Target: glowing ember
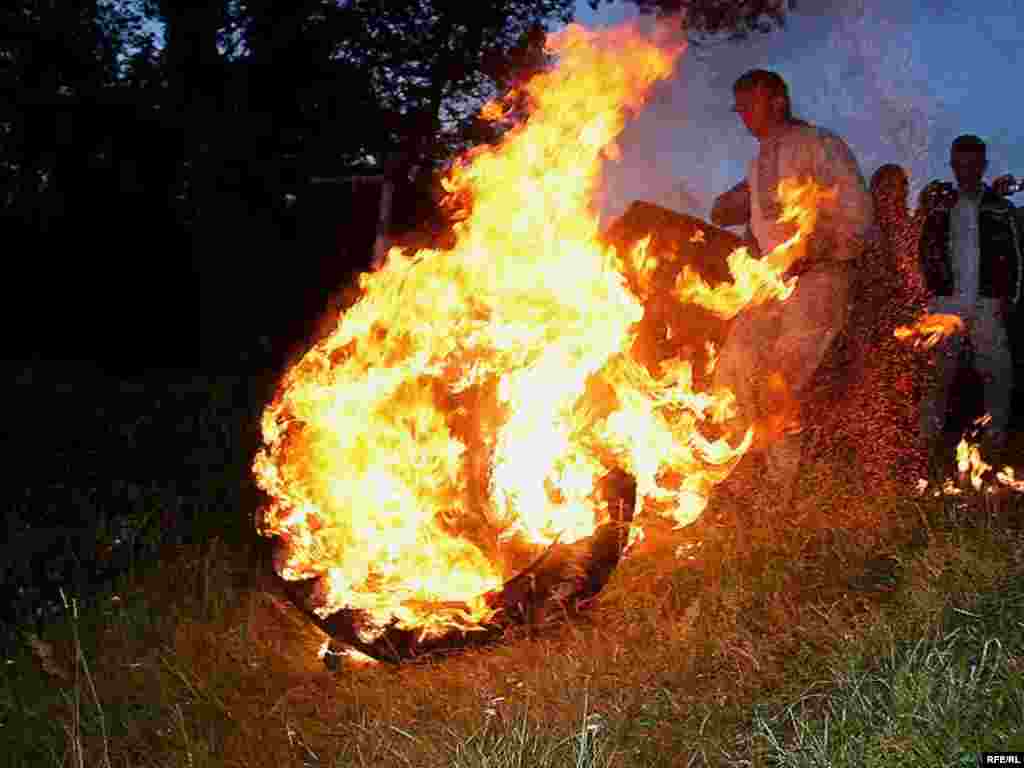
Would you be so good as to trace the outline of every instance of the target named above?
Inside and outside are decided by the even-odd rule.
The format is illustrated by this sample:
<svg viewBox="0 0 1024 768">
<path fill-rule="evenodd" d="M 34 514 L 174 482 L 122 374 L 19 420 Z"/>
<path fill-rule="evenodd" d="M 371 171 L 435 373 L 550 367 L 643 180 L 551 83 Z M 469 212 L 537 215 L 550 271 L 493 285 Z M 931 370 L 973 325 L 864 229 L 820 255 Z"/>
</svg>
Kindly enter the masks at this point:
<svg viewBox="0 0 1024 768">
<path fill-rule="evenodd" d="M 323 642 L 318 651 L 318 658 L 323 659 L 328 656 L 336 657 L 337 661 L 341 661 L 353 667 L 363 667 L 378 666 L 380 661 L 354 648 L 346 648 L 339 650 L 335 650 L 331 648 L 331 641 L 328 639 Z"/>
<path fill-rule="evenodd" d="M 458 221 L 452 250 L 392 251 L 382 269 L 360 276 L 361 299 L 339 319 L 338 327 L 286 373 L 262 420 L 264 443 L 253 465 L 257 481 L 271 499 L 262 512 L 260 531 L 282 543 L 276 569 L 285 580 L 316 580 L 316 613 L 323 618 L 346 608 L 367 617 L 364 640 L 392 625 L 428 634 L 452 627 L 472 629 L 491 618 L 482 594 L 499 586 L 556 539 L 567 544 L 589 536 L 610 517 L 594 486 L 611 468 L 620 467 L 637 480 L 637 510 L 687 525 L 702 513 L 712 487 L 726 477 L 752 442 L 753 434 L 706 438 L 700 427 L 727 419 L 733 407 L 731 392 L 696 393 L 689 360 L 666 360 L 656 375 L 630 357 L 644 298 L 631 293 L 622 272 L 626 263 L 652 270 L 657 262 L 642 246 L 623 256 L 598 244 L 599 226 L 591 207 L 604 159 L 616 157 L 614 140 L 656 81 L 670 77 L 682 45 L 641 38 L 630 26 L 593 32 L 574 25 L 548 39 L 559 63 L 483 114 L 504 121 L 523 95 L 529 104 L 527 121 L 510 129 L 499 146 L 477 148 L 455 163 L 444 184 Z M 827 195 L 811 185 L 787 183 L 782 193 L 797 231 L 792 240 L 762 261 L 734 253 L 736 285 L 713 290 L 679 284 L 679 299 L 705 302 L 720 289 L 732 315 L 746 302 L 787 297 L 794 283 L 780 280 L 813 223 L 815 201 Z"/>
<path fill-rule="evenodd" d="M 956 333 L 963 331 L 964 327 L 963 321 L 959 316 L 950 314 L 927 314 L 922 317 L 912 326 L 901 326 L 895 329 L 894 334 L 896 338 L 926 349 L 932 348 L 943 339 Z"/>
</svg>

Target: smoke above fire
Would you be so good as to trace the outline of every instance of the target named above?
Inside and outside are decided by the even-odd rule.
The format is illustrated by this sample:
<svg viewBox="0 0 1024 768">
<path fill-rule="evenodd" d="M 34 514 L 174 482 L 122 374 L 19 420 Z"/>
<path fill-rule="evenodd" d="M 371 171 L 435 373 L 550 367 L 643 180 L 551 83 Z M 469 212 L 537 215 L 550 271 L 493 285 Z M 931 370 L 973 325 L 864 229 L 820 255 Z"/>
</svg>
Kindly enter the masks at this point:
<svg viewBox="0 0 1024 768">
<path fill-rule="evenodd" d="M 732 111 L 732 82 L 747 69 L 758 67 L 778 70 L 789 82 L 796 115 L 841 134 L 851 146 L 866 178 L 884 163 L 899 163 L 910 172 L 912 201 L 930 179 L 951 177 L 948 167 L 948 144 L 962 132 L 978 133 L 989 143 L 990 175 L 1024 169 L 1024 150 L 1016 139 L 1017 116 L 1009 116 L 988 72 L 1016 70 L 1008 37 L 1019 32 L 1018 13 L 1010 0 L 978 4 L 964 1 L 891 3 L 880 0 L 822 0 L 799 3 L 784 28 L 740 42 L 724 42 L 690 48 L 675 77 L 655 87 L 646 111 L 627 126 L 619 140 L 623 160 L 606 168 L 601 203 L 602 218 L 609 222 L 638 198 L 707 219 L 714 198 L 746 175 L 746 165 L 757 147 Z M 962 65 L 950 70 L 947 57 L 952 48 L 963 51 Z"/>
</svg>

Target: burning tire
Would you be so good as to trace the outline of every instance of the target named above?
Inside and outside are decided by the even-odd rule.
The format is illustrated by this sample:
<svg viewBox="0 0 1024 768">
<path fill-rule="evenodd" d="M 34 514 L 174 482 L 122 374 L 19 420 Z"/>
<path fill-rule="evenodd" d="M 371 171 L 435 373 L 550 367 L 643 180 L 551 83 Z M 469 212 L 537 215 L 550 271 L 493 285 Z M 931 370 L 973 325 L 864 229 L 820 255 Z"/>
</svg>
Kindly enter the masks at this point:
<svg viewBox="0 0 1024 768">
<path fill-rule="evenodd" d="M 590 537 L 571 544 L 554 543 L 532 564 L 498 589 L 484 594 L 483 599 L 495 612 L 489 620 L 468 631 L 452 627 L 441 633 L 425 635 L 420 630 L 400 628 L 396 622 L 385 628 L 373 627 L 373 640 L 366 640 L 367 616 L 359 611 L 343 610 L 322 619 L 312 609 L 314 585 L 309 582 L 285 582 L 285 590 L 289 598 L 306 616 L 332 639 L 332 645 L 353 648 L 377 660 L 395 663 L 416 660 L 487 644 L 498 640 L 511 626 L 540 626 L 549 615 L 573 615 L 604 587 L 617 565 L 625 547 L 636 501 L 636 482 L 622 470 L 616 469 L 608 473 L 599 484 L 599 492 L 611 512 L 609 521 L 599 526 Z M 330 668 L 336 655 L 330 651 L 323 657 Z M 449 603 L 438 607 L 449 611 L 458 607 Z"/>
<path fill-rule="evenodd" d="M 516 626 L 536 627 L 548 617 L 571 615 L 604 587 L 624 551 L 633 517 L 642 514 L 636 478 L 620 466 L 621 454 L 598 440 L 582 441 L 585 453 L 598 464 L 594 486 L 586 501 L 592 523 L 590 531 L 542 545 L 535 539 L 502 539 L 508 528 L 492 492 L 500 432 L 510 419 L 510 409 L 499 400 L 500 378 L 491 376 L 454 395 L 438 378 L 430 382 L 430 395 L 424 401 L 439 418 L 429 425 L 465 448 L 458 468 L 460 520 L 447 531 L 440 509 L 419 524 L 460 541 L 505 577 L 470 595 L 433 599 L 443 588 L 393 601 L 392 614 L 377 616 L 349 601 L 361 597 L 350 589 L 340 603 L 332 594 L 330 569 L 344 569 L 351 558 L 362 554 L 358 545 L 338 554 L 327 532 L 337 523 L 313 513 L 307 514 L 291 500 L 296 491 L 333 473 L 311 471 L 322 465 L 317 450 L 331 430 L 311 420 L 296 418 L 305 403 L 286 404 L 292 387 L 307 386 L 315 393 L 317 380 L 359 353 L 361 341 L 339 348 L 330 355 L 313 353 L 288 374 L 269 410 L 280 426 L 273 464 L 265 464 L 264 487 L 276 501 L 263 510 L 264 534 L 277 539 L 276 567 L 289 600 L 329 637 L 336 648 L 352 648 L 377 660 L 398 663 L 491 643 Z M 654 232 L 659 253 L 673 252 L 641 291 L 639 276 L 627 270 L 625 277 L 645 297 L 647 310 L 629 356 L 654 371 L 666 360 L 700 357 L 706 342 L 720 343 L 729 325 L 700 307 L 682 306 L 671 298 L 671 290 L 685 265 L 716 281 L 722 279 L 724 257 L 740 243 L 736 237 L 699 220 L 638 202 L 604 234 L 605 241 L 628 253 L 646 233 Z M 621 405 L 612 379 L 591 375 L 580 397 L 578 432 L 599 431 L 608 415 Z M 364 596 L 378 579 L 376 563 L 360 587 Z M 399 616 L 410 605 L 418 617 L 403 622 Z M 735 457 L 727 456 L 718 470 L 726 474 Z M 362 515 L 352 512 L 344 525 L 355 526 Z M 557 504 L 558 490 L 547 494 L 547 501 Z M 378 523 L 377 536 L 387 536 L 386 525 Z M 329 652 L 324 657 L 329 666 L 338 656 Z M 696 457 L 692 466 L 700 470 L 704 458 Z M 701 363 L 695 376 L 705 379 Z M 351 511 L 364 505 L 349 503 Z"/>
<path fill-rule="evenodd" d="M 622 253 L 630 253 L 643 238 L 651 237 L 650 251 L 661 257 L 655 270 L 643 287 L 641 276 L 629 264 L 625 274 L 633 292 L 644 297 L 645 315 L 638 327 L 638 337 L 633 351 L 634 357 L 653 369 L 663 361 L 683 356 L 692 361 L 700 384 L 709 383 L 699 379 L 709 364 L 708 344 L 718 347 L 723 343 L 732 323 L 695 304 L 683 303 L 673 297 L 673 289 L 684 267 L 689 267 L 710 283 L 723 283 L 731 279 L 727 261 L 728 255 L 744 245 L 744 241 L 734 234 L 695 217 L 682 214 L 645 201 L 636 201 L 603 232 L 602 239 Z"/>
<path fill-rule="evenodd" d="M 672 75 L 681 43 L 646 39 L 633 30 L 593 32 L 572 25 L 547 41 L 559 64 L 485 109 L 489 120 L 527 118 L 492 147 L 478 147 L 453 163 L 443 183 L 454 223 L 452 242 L 443 248 L 391 252 L 379 269 L 359 276 L 359 300 L 339 317 L 338 325 L 286 372 L 262 419 L 264 447 L 254 460 L 253 473 L 269 500 L 259 515 L 259 532 L 279 542 L 274 565 L 290 596 L 329 636 L 380 660 L 399 661 L 487 642 L 516 624 L 536 625 L 553 609 L 574 609 L 603 588 L 623 552 L 632 518 L 659 516 L 683 527 L 701 516 L 713 486 L 725 478 L 749 447 L 752 436 L 721 427 L 730 410 L 728 394 L 697 389 L 708 367 L 688 358 L 689 347 L 714 356 L 695 335 L 716 334 L 719 326 L 671 323 L 690 294 L 712 291 L 694 275 L 727 235 L 673 218 L 670 247 L 649 255 L 641 246 L 615 249 L 602 236 L 592 203 L 603 163 L 629 115 L 643 104 L 653 84 Z"/>
</svg>

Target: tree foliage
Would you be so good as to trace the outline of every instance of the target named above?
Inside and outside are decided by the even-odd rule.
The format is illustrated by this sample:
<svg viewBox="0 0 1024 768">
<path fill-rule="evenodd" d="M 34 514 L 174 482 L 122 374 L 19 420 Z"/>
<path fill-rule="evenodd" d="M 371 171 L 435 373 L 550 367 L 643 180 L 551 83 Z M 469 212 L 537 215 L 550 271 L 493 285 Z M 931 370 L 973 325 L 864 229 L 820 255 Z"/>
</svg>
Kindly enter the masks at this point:
<svg viewBox="0 0 1024 768">
<path fill-rule="evenodd" d="M 70 315 L 91 316 L 107 311 L 110 322 L 78 336 L 83 346 L 124 332 L 123 315 L 146 315 L 149 338 L 135 350 L 169 349 L 156 341 L 155 322 L 178 335 L 199 315 L 203 342 L 221 334 L 230 348 L 236 335 L 262 335 L 281 318 L 310 312 L 288 303 L 302 281 L 330 282 L 312 262 L 339 258 L 339 243 L 360 240 L 339 232 L 351 208 L 352 229 L 362 231 L 373 220 L 341 186 L 318 192 L 310 185 L 315 178 L 388 173 L 398 182 L 396 227 L 410 226 L 427 215 L 432 174 L 466 145 L 495 140 L 495 126 L 476 119 L 480 105 L 545 64 L 544 31 L 571 18 L 572 0 L 195 0 L 15 0 L 0 11 L 0 214 L 13 238 L 47 254 L 36 283 L 66 277 L 64 293 L 46 290 Z M 252 264 L 275 250 L 303 254 L 307 261 L 291 260 L 288 281 Z M 273 294 L 256 317 L 224 299 Z M 319 195 L 325 207 L 313 209 L 303 204 Z M 105 254 L 102 258 L 81 258 L 83 251 Z"/>
<path fill-rule="evenodd" d="M 339 57 L 370 74 L 373 90 L 383 107 L 392 114 L 392 137 L 412 154 L 436 157 L 448 148 L 460 146 L 479 106 L 515 77 L 515 70 L 538 44 L 538 31 L 552 21 L 568 21 L 573 4 L 570 0 L 487 0 L 470 4 L 452 0 L 358 0 L 347 5 L 345 43 L 338 51 Z"/>
</svg>

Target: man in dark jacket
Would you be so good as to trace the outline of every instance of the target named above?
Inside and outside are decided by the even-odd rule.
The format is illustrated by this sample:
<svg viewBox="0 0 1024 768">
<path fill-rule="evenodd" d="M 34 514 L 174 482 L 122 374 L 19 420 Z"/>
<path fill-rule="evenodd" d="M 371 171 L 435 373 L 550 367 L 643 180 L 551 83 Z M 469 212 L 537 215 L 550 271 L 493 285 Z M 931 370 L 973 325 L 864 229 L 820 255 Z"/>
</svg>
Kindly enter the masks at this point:
<svg viewBox="0 0 1024 768">
<path fill-rule="evenodd" d="M 949 336 L 937 349 L 935 379 L 922 401 L 921 423 L 922 437 L 934 448 L 944 427 L 949 394 L 964 345 L 971 344 L 976 367 L 984 382 L 985 406 L 992 419 L 989 429 L 992 449 L 999 450 L 1005 445 L 1010 415 L 1013 366 L 1006 321 L 1021 295 L 1022 259 L 1014 206 L 981 181 L 987 166 L 986 145 L 978 136 L 964 135 L 954 140 L 951 147 L 951 164 L 958 186 L 932 183 L 924 195 L 925 217 L 920 244 L 921 265 L 930 297 L 929 312 L 958 315 L 964 322 L 964 332 Z"/>
</svg>

